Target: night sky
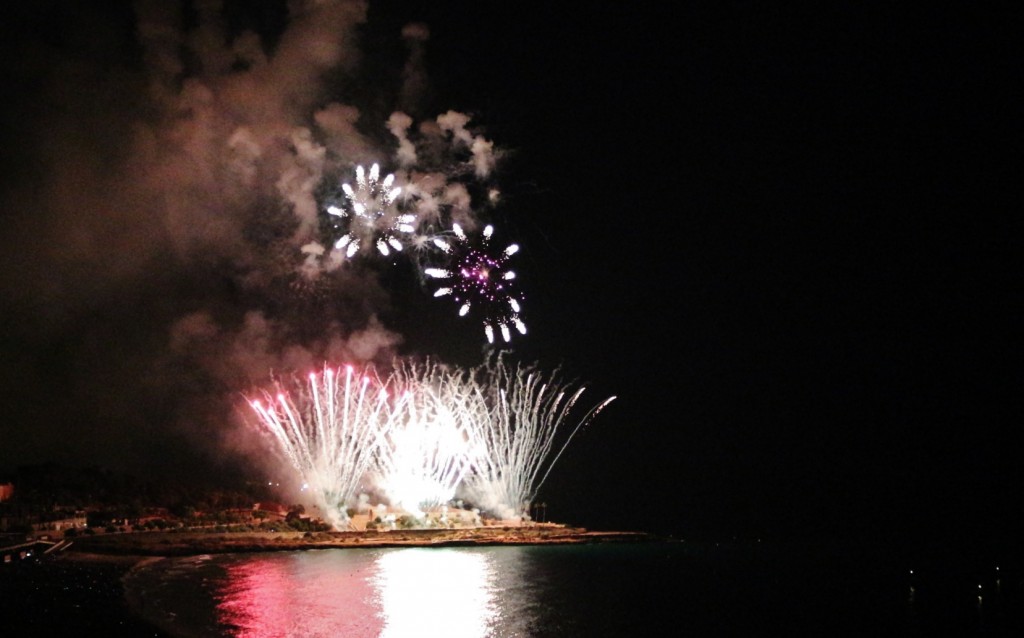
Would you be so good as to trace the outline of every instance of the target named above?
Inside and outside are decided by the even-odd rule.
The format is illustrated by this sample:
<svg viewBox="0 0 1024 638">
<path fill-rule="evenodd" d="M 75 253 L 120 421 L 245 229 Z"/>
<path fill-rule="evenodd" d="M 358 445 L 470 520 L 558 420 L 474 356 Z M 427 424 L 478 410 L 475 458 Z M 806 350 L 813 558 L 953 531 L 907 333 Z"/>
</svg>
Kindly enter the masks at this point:
<svg viewBox="0 0 1024 638">
<path fill-rule="evenodd" d="M 236 474 L 257 449 L 235 422 L 241 393 L 276 370 L 334 360 L 425 354 L 456 365 L 476 365 L 487 353 L 483 332 L 420 287 L 409 267 L 355 267 L 297 277 L 319 215 L 316 202 L 353 163 L 380 161 L 391 171 L 397 144 L 384 123 L 398 110 L 420 125 L 452 110 L 468 116 L 467 134 L 493 144 L 493 165 L 484 182 L 502 193 L 496 206 L 473 197 L 469 214 L 494 223 L 498 241 L 514 241 L 528 333 L 505 349 L 587 384 L 583 404 L 618 397 L 570 446 L 541 492 L 550 518 L 597 528 L 642 529 L 684 535 L 1005 534 L 1022 514 L 1020 322 L 1020 207 L 1010 190 L 1020 163 L 1020 66 L 1010 22 L 994 14 L 881 7 L 685 3 L 659 8 L 596 2 L 584 12 L 548 3 L 323 3 L 317 11 L 291 16 L 285 2 L 216 2 L 45 2 L 5 10 L 0 26 L 0 79 L 5 87 L 0 125 L 0 385 L 0 470 L 47 461 L 114 468 L 153 476 L 212 477 Z"/>
</svg>

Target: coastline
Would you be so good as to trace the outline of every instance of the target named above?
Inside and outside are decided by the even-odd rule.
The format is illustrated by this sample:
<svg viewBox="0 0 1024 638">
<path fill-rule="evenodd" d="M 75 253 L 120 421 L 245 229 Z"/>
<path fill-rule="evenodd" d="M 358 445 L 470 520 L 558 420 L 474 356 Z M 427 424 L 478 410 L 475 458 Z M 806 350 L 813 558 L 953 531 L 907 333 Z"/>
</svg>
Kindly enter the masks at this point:
<svg viewBox="0 0 1024 638">
<path fill-rule="evenodd" d="M 94 556 L 182 556 L 204 554 L 362 547 L 426 547 L 539 544 L 575 544 L 621 542 L 639 542 L 657 540 L 654 536 L 641 532 L 617 531 L 591 531 L 581 528 L 550 524 L 539 524 L 526 526 L 501 526 L 472 528 L 326 532 L 205 532 L 201 531 L 145 532 L 99 535 L 77 539 L 62 553 L 66 555 L 83 554 Z"/>
</svg>

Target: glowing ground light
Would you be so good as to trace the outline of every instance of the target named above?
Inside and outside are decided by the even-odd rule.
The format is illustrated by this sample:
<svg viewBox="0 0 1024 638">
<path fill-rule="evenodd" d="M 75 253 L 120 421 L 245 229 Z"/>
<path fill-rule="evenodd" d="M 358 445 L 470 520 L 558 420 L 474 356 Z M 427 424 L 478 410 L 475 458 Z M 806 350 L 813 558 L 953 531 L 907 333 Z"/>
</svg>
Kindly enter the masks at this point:
<svg viewBox="0 0 1024 638">
<path fill-rule="evenodd" d="M 414 231 L 415 215 L 399 213 L 393 205 L 401 191 L 400 187 L 393 186 L 394 174 L 388 174 L 383 180 L 379 179 L 379 164 L 373 164 L 367 175 L 362 165 L 356 167 L 356 188 L 347 183 L 341 185 L 349 206 L 344 208 L 334 205 L 327 206 L 327 213 L 338 218 L 338 225 L 343 234 L 334 244 L 335 248 L 344 252 L 346 257 L 351 258 L 365 245 L 373 244 L 382 255 L 387 256 L 393 251 L 402 251 L 408 235 Z"/>
<path fill-rule="evenodd" d="M 520 317 L 521 305 L 515 290 L 515 272 L 508 268 L 508 259 L 520 249 L 513 243 L 497 253 L 491 248 L 490 241 L 493 234 L 493 226 L 485 226 L 477 245 L 473 245 L 459 224 L 453 224 L 454 241 L 438 238 L 434 240 L 436 245 L 452 259 L 449 268 L 428 268 L 423 271 L 428 276 L 442 281 L 442 285 L 435 293 L 435 297 L 450 295 L 457 302 L 459 316 L 465 316 L 474 310 L 481 315 L 488 343 L 494 343 L 495 330 L 499 331 L 505 342 L 511 341 L 510 327 L 515 327 L 519 333 L 526 335 L 526 326 Z"/>
<path fill-rule="evenodd" d="M 392 505 L 420 517 L 425 510 L 446 504 L 455 497 L 456 490 L 469 468 L 466 437 L 451 420 L 431 420 L 423 417 L 411 419 L 392 432 L 379 457 L 379 481 L 381 489 L 388 497 Z"/>
</svg>

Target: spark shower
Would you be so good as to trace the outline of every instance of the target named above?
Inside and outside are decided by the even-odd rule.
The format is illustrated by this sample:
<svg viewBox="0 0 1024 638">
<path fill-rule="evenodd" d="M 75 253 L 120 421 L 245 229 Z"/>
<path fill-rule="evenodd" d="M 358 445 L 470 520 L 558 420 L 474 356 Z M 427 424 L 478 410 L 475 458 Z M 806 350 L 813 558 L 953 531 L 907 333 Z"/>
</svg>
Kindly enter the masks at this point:
<svg viewBox="0 0 1024 638">
<path fill-rule="evenodd" d="M 509 363 L 499 354 L 473 369 L 458 369 L 427 361 L 396 360 L 391 370 L 384 375 L 371 366 L 336 369 L 328 366 L 303 378 L 295 376 L 276 380 L 273 390 L 263 389 L 247 397 L 260 425 L 303 479 L 328 521 L 341 530 L 348 525 L 347 509 L 355 505 L 360 495 L 375 492 L 394 507 L 416 515 L 458 497 L 496 518 L 522 517 L 573 437 L 616 397 L 610 397 L 593 406 L 573 425 L 566 425 L 586 387 L 562 381 L 557 371 L 546 375 L 533 367 Z M 556 437 L 562 427 L 569 428 L 567 437 Z"/>
</svg>

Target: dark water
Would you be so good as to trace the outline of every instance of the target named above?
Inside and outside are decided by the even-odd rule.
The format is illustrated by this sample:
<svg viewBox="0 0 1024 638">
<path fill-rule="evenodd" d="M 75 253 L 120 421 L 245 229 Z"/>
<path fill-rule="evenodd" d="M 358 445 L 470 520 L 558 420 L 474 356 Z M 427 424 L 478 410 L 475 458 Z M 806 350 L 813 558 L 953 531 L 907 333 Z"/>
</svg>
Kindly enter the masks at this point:
<svg viewBox="0 0 1024 638">
<path fill-rule="evenodd" d="M 135 570 L 125 581 L 128 598 L 142 615 L 174 636 L 243 636 L 264 638 L 291 636 L 442 636 L 446 637 L 619 636 L 648 635 L 841 636 L 1024 635 L 1024 582 L 1017 566 L 938 555 L 905 556 L 845 548 L 770 548 L 759 544 L 727 545 L 658 542 L 654 543 L 455 548 L 348 549 L 162 559 Z"/>
</svg>

